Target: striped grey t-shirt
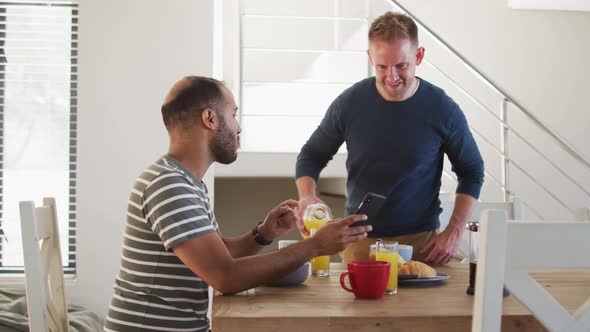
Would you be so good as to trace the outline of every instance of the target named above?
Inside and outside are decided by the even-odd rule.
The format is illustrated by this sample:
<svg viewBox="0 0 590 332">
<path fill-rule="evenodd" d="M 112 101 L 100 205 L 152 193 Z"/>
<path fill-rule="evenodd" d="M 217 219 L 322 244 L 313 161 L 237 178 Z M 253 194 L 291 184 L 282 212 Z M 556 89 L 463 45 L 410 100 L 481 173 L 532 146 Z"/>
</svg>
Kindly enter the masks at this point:
<svg viewBox="0 0 590 332">
<path fill-rule="evenodd" d="M 176 245 L 194 237 L 217 231 L 218 227 L 211 208 L 206 187 L 202 181 L 198 180 L 177 161 L 169 156 L 164 156 L 144 171 L 136 181 L 129 198 L 126 224 L 120 270 L 114 284 L 114 293 L 106 320 L 105 331 L 209 331 L 209 322 L 207 318 L 208 301 L 208 285 L 188 268 L 174 254 L 171 249 Z"/>
</svg>

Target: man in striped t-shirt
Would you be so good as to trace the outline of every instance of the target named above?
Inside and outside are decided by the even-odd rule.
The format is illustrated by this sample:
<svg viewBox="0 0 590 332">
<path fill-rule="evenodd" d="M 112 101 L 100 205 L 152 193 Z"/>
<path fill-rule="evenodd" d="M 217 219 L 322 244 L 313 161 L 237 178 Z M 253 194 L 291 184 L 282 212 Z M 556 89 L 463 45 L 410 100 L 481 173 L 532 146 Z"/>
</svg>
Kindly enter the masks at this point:
<svg viewBox="0 0 590 332">
<path fill-rule="evenodd" d="M 182 79 L 173 86 L 162 107 L 163 120 L 170 138 L 169 152 L 151 165 L 137 178 L 129 198 L 126 224 L 120 270 L 115 280 L 113 296 L 106 320 L 105 331 L 208 331 L 210 327 L 207 317 L 209 285 L 228 295 L 251 288 L 277 278 L 295 269 L 316 256 L 337 254 L 350 243 L 365 238 L 371 226 L 348 227 L 355 221 L 365 220 L 366 216 L 355 215 L 329 223 L 312 237 L 280 250 L 262 255 L 255 255 L 262 246 L 283 235 L 295 226 L 296 217 L 293 211 L 299 204 L 293 200 L 285 201 L 270 211 L 265 220 L 243 235 L 231 238 L 221 236 L 210 204 L 206 187 L 202 179 L 209 166 L 214 162 L 228 164 L 236 160 L 241 129 L 236 118 L 237 109 L 232 94 L 221 82 L 209 78 L 190 76 Z"/>
</svg>

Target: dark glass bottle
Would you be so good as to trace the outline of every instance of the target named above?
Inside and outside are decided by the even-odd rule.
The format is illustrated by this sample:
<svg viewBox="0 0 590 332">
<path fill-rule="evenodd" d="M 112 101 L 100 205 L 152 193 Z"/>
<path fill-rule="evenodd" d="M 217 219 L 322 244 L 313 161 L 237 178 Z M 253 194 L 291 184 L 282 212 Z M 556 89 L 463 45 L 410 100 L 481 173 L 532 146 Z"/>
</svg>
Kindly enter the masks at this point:
<svg viewBox="0 0 590 332">
<path fill-rule="evenodd" d="M 475 221 L 472 221 L 467 224 L 466 228 L 469 230 L 469 279 L 469 284 L 466 293 L 470 295 L 474 295 L 475 291 L 475 286 L 477 266 L 478 255 L 479 235 L 479 222 Z M 509 295 L 509 292 L 504 286 L 503 291 L 503 296 L 505 297 Z"/>
</svg>

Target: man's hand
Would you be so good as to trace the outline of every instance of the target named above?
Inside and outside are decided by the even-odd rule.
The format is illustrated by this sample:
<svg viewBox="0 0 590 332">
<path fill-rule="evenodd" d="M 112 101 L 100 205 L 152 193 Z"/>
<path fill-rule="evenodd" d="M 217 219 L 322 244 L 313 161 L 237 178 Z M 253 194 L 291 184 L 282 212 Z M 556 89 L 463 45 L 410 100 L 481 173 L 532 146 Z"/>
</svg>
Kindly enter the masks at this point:
<svg viewBox="0 0 590 332">
<path fill-rule="evenodd" d="M 366 220 L 368 216 L 364 215 L 351 215 L 351 216 L 341 219 L 334 220 L 327 223 L 316 231 L 311 239 L 318 245 L 318 256 L 323 255 L 333 255 L 345 249 L 350 243 L 355 242 L 367 237 L 367 233 L 372 230 L 372 226 L 368 225 L 352 227 L 348 226 L 355 222 Z"/>
<path fill-rule="evenodd" d="M 438 234 L 434 235 L 426 245 L 420 252 L 421 253 L 430 252 L 425 259 L 426 262 L 436 265 L 443 265 L 448 263 L 454 256 L 457 250 L 464 229 L 453 227 L 447 227 L 444 231 Z"/>
<path fill-rule="evenodd" d="M 467 194 L 457 193 L 455 197 L 455 202 L 452 214 L 448 226 L 439 234 L 433 237 L 420 252 L 423 253 L 430 251 L 424 261 L 435 264 L 446 264 L 454 257 L 460 242 L 465 226 L 467 219 L 477 202 L 475 198 Z"/>
<path fill-rule="evenodd" d="M 296 224 L 297 217 L 296 216 L 295 210 L 299 205 L 297 201 L 291 199 L 281 203 L 272 209 L 270 210 L 263 223 L 259 227 L 260 234 L 267 240 L 272 240 L 283 235 L 292 229 Z"/>
<path fill-rule="evenodd" d="M 303 221 L 303 217 L 306 209 L 310 205 L 318 203 L 324 204 L 328 208 L 328 212 L 331 217 L 332 215 L 331 211 L 327 205 L 320 199 L 316 196 L 308 196 L 310 197 L 300 199 L 298 208 L 296 210 L 297 221 L 296 222 L 298 228 L 303 237 L 307 237 L 310 235 L 309 231 L 305 227 Z"/>
</svg>

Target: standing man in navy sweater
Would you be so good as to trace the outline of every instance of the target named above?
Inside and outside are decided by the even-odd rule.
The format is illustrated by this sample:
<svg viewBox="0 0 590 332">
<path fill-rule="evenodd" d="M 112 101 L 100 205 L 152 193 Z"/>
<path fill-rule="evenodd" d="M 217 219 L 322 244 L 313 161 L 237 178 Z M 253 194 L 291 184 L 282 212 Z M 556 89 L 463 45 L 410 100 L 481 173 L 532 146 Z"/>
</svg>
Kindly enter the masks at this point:
<svg viewBox="0 0 590 332">
<path fill-rule="evenodd" d="M 316 194 L 316 185 L 320 172 L 345 141 L 348 154 L 346 165 L 348 173 L 346 215 L 353 214 L 366 193 L 372 192 L 386 196 L 388 200 L 377 216 L 370 219 L 373 229 L 368 238 L 350 245 L 340 254 L 344 261 L 369 258 L 369 245 L 379 238 L 414 245 L 414 258 L 433 264 L 445 264 L 454 256 L 469 215 L 480 194 L 484 172 L 483 161 L 461 109 L 443 90 L 414 75 L 416 67 L 424 59 L 424 47 L 419 47 L 417 27 L 411 17 L 398 13 L 389 12 L 374 20 L 369 30 L 369 57 L 377 76 L 362 80 L 346 90 L 331 104 L 319 126 L 302 148 L 296 163 L 296 181 L 301 212 L 310 204 L 321 201 Z M 444 153 L 448 156 L 458 180 L 454 209 L 448 227 L 438 234 L 439 216 L 441 210 L 439 196 Z M 307 233 L 299 217 L 298 225 L 301 233 Z"/>
</svg>

